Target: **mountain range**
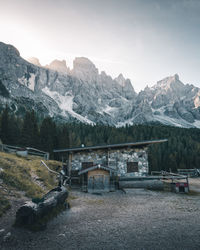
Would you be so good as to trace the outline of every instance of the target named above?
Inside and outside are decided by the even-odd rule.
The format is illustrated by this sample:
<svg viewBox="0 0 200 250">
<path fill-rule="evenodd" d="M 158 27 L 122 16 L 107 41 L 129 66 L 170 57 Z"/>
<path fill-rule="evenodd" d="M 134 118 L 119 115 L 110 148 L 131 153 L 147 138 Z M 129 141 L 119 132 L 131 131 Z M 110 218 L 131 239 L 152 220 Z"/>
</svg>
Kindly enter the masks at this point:
<svg viewBox="0 0 200 250">
<path fill-rule="evenodd" d="M 182 83 L 177 74 L 165 78 L 159 81 L 152 87 L 147 87 L 138 93 L 136 93 L 130 80 L 125 78 L 121 73 L 115 80 L 104 72 L 100 72 L 90 60 L 84 57 L 76 57 L 73 63 L 73 69 L 69 68 L 65 60 L 61 61 L 55 60 L 48 65 L 42 66 L 37 58 L 32 58 L 28 61 L 22 58 L 18 50 L 13 46 L 0 42 L 0 105 L 2 109 L 7 104 L 13 112 L 19 115 L 23 114 L 26 110 L 34 109 L 40 117 L 50 116 L 60 121 L 78 121 L 90 124 L 96 124 L 100 123 L 118 127 L 126 125 L 139 124 L 157 122 L 168 125 L 190 128 L 195 127 L 200 128 L 200 88 L 194 86 L 194 85 Z"/>
</svg>

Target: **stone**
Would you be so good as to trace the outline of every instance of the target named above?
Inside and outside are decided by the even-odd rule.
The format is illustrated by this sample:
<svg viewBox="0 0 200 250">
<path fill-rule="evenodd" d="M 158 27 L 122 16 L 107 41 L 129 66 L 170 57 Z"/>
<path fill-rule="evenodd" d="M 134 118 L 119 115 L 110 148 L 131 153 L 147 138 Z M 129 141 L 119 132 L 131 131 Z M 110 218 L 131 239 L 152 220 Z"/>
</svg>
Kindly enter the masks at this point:
<svg viewBox="0 0 200 250">
<path fill-rule="evenodd" d="M 109 164 L 109 167 L 111 167 L 117 170 L 119 174 L 123 175 L 127 173 L 127 161 L 130 162 L 138 162 L 139 171 L 137 172 L 132 173 L 133 176 L 142 176 L 144 172 L 145 174 L 148 173 L 148 159 L 146 150 L 142 149 L 134 148 L 136 149 L 131 149 L 123 150 L 125 149 L 117 150 L 110 150 L 109 153 L 109 160 L 107 151 L 103 150 L 99 150 L 96 152 L 84 152 L 78 153 L 73 154 L 72 164 L 72 168 L 73 170 L 77 169 L 81 170 L 82 166 L 82 162 L 91 162 L 95 165 L 98 164 L 102 165 L 106 165 Z M 143 158 L 139 157 L 142 155 Z M 108 163 L 107 162 L 108 159 Z"/>
<path fill-rule="evenodd" d="M 0 229 L 0 234 L 4 233 L 5 231 L 5 229 Z"/>
<path fill-rule="evenodd" d="M 9 239 L 11 236 L 11 232 L 9 232 L 3 237 L 3 241 L 5 241 L 9 240 Z"/>
</svg>

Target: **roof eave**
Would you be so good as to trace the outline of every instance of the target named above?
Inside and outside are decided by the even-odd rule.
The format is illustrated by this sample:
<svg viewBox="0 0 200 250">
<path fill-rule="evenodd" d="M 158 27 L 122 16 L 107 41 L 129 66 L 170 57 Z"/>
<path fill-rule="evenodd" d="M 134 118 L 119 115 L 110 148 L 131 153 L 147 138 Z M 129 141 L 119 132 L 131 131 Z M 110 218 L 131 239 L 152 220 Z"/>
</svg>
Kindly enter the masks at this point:
<svg viewBox="0 0 200 250">
<path fill-rule="evenodd" d="M 159 143 L 167 142 L 169 140 L 167 139 L 160 139 L 162 140 L 145 141 L 141 142 L 127 143 L 115 144 L 107 145 L 97 146 L 83 147 L 75 148 L 63 149 L 53 150 L 54 153 L 71 152 L 89 151 L 91 150 L 108 149 L 116 149 L 126 147 L 126 148 L 131 147 L 150 146 L 148 145 Z"/>
</svg>

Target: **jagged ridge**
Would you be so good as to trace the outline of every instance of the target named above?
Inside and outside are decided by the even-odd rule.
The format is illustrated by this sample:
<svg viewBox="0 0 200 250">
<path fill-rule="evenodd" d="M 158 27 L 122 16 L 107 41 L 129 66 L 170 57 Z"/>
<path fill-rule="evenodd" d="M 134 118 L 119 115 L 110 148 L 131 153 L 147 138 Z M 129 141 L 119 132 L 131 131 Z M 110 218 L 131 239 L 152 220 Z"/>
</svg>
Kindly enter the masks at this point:
<svg viewBox="0 0 200 250">
<path fill-rule="evenodd" d="M 34 58 L 29 62 L 20 57 L 18 50 L 11 45 L 0 43 L 0 98 L 3 105 L 8 103 L 17 114 L 24 112 L 25 109 L 35 109 L 38 114 L 42 116 L 50 115 L 58 119 L 67 121 L 74 119 L 91 124 L 100 123 L 118 126 L 122 126 L 126 124 L 134 124 L 158 121 L 165 124 L 186 127 L 200 127 L 200 89 L 191 85 L 184 85 L 180 80 L 177 74 L 173 76 L 165 78 L 152 87 L 147 87 L 138 94 L 135 92 L 130 80 L 124 78 L 121 73 L 117 78 L 113 79 L 104 72 L 100 73 L 94 64 L 87 58 L 81 57 L 74 59 L 73 70 L 70 70 L 65 61 L 54 60 L 51 64 L 44 67 L 40 66 L 39 60 Z"/>
</svg>

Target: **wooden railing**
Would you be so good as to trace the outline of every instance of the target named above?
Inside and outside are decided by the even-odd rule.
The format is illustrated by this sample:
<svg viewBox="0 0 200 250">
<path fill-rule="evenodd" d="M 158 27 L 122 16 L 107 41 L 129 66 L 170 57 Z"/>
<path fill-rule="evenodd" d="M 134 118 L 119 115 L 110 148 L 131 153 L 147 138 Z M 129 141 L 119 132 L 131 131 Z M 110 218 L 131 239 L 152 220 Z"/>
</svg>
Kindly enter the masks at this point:
<svg viewBox="0 0 200 250">
<path fill-rule="evenodd" d="M 27 155 L 34 155 L 43 157 L 45 160 L 49 160 L 49 152 L 42 151 L 34 148 L 28 147 L 21 147 L 15 146 L 4 144 L 0 144 L 0 151 L 8 153 L 15 153 L 19 155 L 23 155 L 22 152 L 24 152 L 24 157 L 27 153 Z"/>
<path fill-rule="evenodd" d="M 193 177 L 200 176 L 200 169 L 194 168 L 196 169 L 179 169 L 177 170 L 179 174 L 187 175 L 188 176 Z"/>
</svg>

